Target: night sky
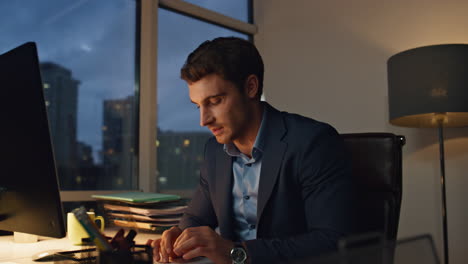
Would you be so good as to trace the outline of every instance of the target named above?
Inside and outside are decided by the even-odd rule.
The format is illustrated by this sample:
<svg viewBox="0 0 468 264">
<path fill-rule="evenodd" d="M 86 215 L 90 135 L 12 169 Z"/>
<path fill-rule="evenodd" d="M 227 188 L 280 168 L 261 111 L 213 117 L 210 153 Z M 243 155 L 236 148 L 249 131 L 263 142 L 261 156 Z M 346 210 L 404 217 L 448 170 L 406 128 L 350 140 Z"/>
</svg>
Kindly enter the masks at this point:
<svg viewBox="0 0 468 264">
<path fill-rule="evenodd" d="M 91 145 L 96 155 L 102 147 L 102 134 L 103 100 L 123 98 L 134 94 L 135 84 L 135 0 L 19 0 L 17 1 L 0 1 L 0 54 L 29 41 L 37 42 L 40 62 L 50 61 L 58 64 L 72 71 L 73 78 L 80 81 L 79 89 L 77 127 L 78 140 Z M 196 107 L 190 103 L 186 84 L 179 77 L 179 71 L 189 53 L 205 40 L 221 36 L 236 36 L 247 38 L 247 36 L 171 12 L 163 9 L 159 9 L 158 41 L 158 125 L 161 130 L 187 131 L 204 131 L 199 126 L 199 116 Z M 217 0 L 190 0 L 187 1 L 245 21 L 247 16 L 247 1 Z"/>
</svg>

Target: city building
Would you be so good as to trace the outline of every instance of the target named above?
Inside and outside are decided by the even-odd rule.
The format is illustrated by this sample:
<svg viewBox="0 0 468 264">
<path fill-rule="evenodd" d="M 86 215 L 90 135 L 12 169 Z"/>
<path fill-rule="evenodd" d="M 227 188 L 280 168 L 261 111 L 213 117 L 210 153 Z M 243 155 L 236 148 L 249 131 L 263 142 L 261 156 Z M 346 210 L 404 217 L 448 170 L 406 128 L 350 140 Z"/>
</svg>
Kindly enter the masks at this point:
<svg viewBox="0 0 468 264">
<path fill-rule="evenodd" d="M 138 167 L 135 148 L 136 144 L 135 131 L 135 127 L 136 119 L 134 118 L 135 108 L 134 96 L 129 96 L 122 99 L 114 99 L 104 100 L 103 105 L 103 124 L 102 128 L 103 140 L 102 156 L 103 164 L 103 173 L 98 181 L 98 188 L 105 189 L 133 189 L 137 188 L 137 184 L 136 179 L 131 175 L 135 175 Z"/>
<path fill-rule="evenodd" d="M 45 62 L 40 64 L 41 75 L 43 80 L 44 94 L 48 115 L 51 134 L 53 142 L 56 161 L 60 180 L 61 189 L 74 189 L 76 171 L 77 167 L 77 152 L 76 147 L 77 135 L 77 101 L 79 81 L 73 78 L 71 71 L 64 67 L 55 63 L 49 62 Z"/>
<path fill-rule="evenodd" d="M 199 180 L 200 167 L 203 160 L 203 152 L 205 143 L 212 135 L 207 132 L 200 132 L 166 131 L 158 130 L 157 150 L 158 178 L 159 180 L 158 185 L 160 190 L 193 189 L 197 184 Z"/>
</svg>

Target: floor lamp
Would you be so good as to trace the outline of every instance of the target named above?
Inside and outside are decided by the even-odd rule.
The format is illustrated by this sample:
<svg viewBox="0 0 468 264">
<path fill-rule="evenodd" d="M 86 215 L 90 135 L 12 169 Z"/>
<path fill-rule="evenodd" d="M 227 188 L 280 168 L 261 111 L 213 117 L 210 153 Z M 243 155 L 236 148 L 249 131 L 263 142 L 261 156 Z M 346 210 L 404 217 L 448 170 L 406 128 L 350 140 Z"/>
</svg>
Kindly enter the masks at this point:
<svg viewBox="0 0 468 264">
<path fill-rule="evenodd" d="M 440 160 L 440 176 L 442 200 L 443 239 L 445 264 L 449 264 L 447 221 L 445 166 L 444 159 L 444 143 L 443 128 L 448 127 L 461 127 L 468 126 L 468 44 L 444 44 L 415 48 L 393 55 L 388 61 L 388 83 L 389 115 L 390 123 L 397 126 L 438 128 Z"/>
</svg>

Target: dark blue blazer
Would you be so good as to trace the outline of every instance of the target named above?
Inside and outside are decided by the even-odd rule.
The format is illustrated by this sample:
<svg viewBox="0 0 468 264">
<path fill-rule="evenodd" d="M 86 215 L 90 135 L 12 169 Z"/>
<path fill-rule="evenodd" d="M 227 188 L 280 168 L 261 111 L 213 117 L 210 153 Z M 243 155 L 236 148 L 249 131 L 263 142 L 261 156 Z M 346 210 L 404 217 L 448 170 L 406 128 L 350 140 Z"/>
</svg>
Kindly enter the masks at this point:
<svg viewBox="0 0 468 264">
<path fill-rule="evenodd" d="M 298 115 L 278 111 L 265 102 L 267 109 L 265 146 L 263 152 L 257 203 L 257 239 L 246 241 L 247 250 L 251 263 L 275 263 L 306 256 L 317 255 L 336 248 L 337 239 L 351 232 L 353 227 L 354 191 L 351 175 L 350 160 L 344 149 L 342 140 L 334 128 L 327 124 Z M 233 181 L 232 170 L 232 158 L 223 151 L 223 145 L 216 142 L 215 138 L 210 138 L 205 147 L 205 159 L 201 170 L 200 181 L 190 204 L 179 225 L 183 229 L 194 226 L 208 226 L 219 229 L 220 236 L 236 242 L 237 238 L 234 232 L 232 194 Z"/>
</svg>

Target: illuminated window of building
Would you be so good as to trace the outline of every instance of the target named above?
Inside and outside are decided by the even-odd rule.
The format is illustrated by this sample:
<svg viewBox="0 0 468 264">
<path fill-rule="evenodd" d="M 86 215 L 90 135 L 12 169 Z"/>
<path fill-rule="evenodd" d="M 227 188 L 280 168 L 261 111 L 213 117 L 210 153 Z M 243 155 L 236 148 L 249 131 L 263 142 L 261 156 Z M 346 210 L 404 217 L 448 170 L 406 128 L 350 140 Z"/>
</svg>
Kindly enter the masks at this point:
<svg viewBox="0 0 468 264">
<path fill-rule="evenodd" d="M 177 156 L 178 155 L 181 153 L 181 149 L 178 147 L 177 146 L 174 150 L 174 152 Z"/>
</svg>

